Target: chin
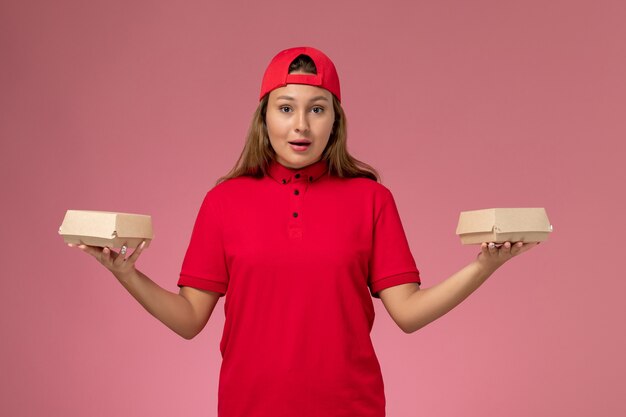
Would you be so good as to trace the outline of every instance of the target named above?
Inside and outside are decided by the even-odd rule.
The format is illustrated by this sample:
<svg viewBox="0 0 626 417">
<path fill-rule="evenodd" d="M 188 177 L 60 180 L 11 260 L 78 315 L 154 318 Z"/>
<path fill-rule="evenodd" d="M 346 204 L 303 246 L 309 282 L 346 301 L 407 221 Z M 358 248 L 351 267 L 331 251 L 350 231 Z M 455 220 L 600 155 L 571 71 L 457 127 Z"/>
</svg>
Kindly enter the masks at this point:
<svg viewBox="0 0 626 417">
<path fill-rule="evenodd" d="M 313 158 L 277 158 L 277 161 L 283 165 L 295 169 L 299 169 L 305 167 L 314 163 L 321 159 L 321 154 L 319 157 Z"/>
<path fill-rule="evenodd" d="M 285 166 L 289 168 L 296 169 L 300 169 L 310 164 L 306 162 L 285 161 L 284 162 L 284 159 L 281 163 Z"/>
</svg>

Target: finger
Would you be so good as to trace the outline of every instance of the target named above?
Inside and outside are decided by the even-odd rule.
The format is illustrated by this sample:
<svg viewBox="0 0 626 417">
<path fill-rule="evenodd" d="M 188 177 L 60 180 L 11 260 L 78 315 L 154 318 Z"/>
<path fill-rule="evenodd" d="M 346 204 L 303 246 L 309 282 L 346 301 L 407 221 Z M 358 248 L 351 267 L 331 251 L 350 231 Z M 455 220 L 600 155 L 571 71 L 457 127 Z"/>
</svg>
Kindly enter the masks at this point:
<svg viewBox="0 0 626 417">
<path fill-rule="evenodd" d="M 75 247 L 77 247 L 84 252 L 96 258 L 96 259 L 100 259 L 102 248 L 100 247 L 91 246 L 83 244 L 80 244 Z"/>
<path fill-rule="evenodd" d="M 534 242 L 530 243 L 526 243 L 520 248 L 518 253 L 516 254 L 518 255 L 522 253 L 526 252 L 532 249 L 538 245 L 540 243 L 538 242 Z"/>
<path fill-rule="evenodd" d="M 120 250 L 116 255 L 114 262 L 114 265 L 119 266 L 123 264 L 126 260 L 126 256 L 127 250 L 128 249 L 127 242 L 124 242 L 120 249 Z"/>
<path fill-rule="evenodd" d="M 480 251 L 477 255 L 477 258 L 478 260 L 481 255 L 484 257 L 489 255 L 488 254 L 487 243 L 483 242 L 480 247 Z"/>
<path fill-rule="evenodd" d="M 107 265 L 111 263 L 112 261 L 111 249 L 108 247 L 104 247 L 101 252 L 100 260 L 103 264 Z"/>
<path fill-rule="evenodd" d="M 130 262 L 134 264 L 138 258 L 141 254 L 146 245 L 146 241 L 144 240 L 137 246 L 131 255 L 126 261 Z"/>
<path fill-rule="evenodd" d="M 495 243 L 493 242 L 489 242 L 488 247 L 488 251 L 490 255 L 494 255 L 497 254 L 498 250 Z"/>
<path fill-rule="evenodd" d="M 513 246 L 511 250 L 511 254 L 514 256 L 518 255 L 519 254 L 521 249 L 524 245 L 524 243 L 522 242 L 516 242 Z"/>
<path fill-rule="evenodd" d="M 511 254 L 511 244 L 510 242 L 506 242 L 501 246 L 500 250 L 500 254 L 503 255 L 510 256 Z"/>
</svg>

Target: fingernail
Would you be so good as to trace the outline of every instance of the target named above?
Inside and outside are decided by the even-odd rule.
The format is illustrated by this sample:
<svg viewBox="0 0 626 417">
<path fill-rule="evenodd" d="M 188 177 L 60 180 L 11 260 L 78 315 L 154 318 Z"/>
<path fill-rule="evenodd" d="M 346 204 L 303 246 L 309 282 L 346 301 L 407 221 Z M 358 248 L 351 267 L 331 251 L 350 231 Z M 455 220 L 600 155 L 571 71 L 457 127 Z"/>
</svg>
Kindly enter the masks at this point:
<svg viewBox="0 0 626 417">
<path fill-rule="evenodd" d="M 140 244 L 140 249 L 143 249 L 145 246 L 146 242 L 145 241 L 141 241 L 143 242 Z"/>
</svg>

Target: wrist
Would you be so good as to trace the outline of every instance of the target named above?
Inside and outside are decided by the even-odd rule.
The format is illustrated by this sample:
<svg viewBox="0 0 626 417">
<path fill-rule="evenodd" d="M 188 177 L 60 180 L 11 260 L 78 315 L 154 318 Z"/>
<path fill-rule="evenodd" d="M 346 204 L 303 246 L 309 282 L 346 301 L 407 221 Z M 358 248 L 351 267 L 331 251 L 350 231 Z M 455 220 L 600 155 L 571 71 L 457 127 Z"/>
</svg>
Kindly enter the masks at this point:
<svg viewBox="0 0 626 417">
<path fill-rule="evenodd" d="M 489 262 L 483 259 L 479 256 L 473 263 L 475 267 L 479 272 L 479 274 L 483 276 L 488 277 L 496 271 L 502 264 L 493 262 Z"/>
<path fill-rule="evenodd" d="M 134 268 L 124 271 L 116 271 L 112 273 L 121 284 L 126 286 L 126 285 L 130 284 L 137 272 L 135 268 Z"/>
</svg>

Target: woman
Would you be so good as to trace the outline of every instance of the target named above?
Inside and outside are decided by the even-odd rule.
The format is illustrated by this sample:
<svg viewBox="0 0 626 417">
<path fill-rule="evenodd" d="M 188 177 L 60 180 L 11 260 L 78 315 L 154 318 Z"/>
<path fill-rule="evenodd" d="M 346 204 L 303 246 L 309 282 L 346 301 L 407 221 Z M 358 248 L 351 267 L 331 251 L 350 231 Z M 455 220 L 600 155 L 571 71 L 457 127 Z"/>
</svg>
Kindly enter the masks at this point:
<svg viewBox="0 0 626 417">
<path fill-rule="evenodd" d="M 118 253 L 107 248 L 78 246 L 101 262 L 148 311 L 181 336 L 191 339 L 203 329 L 219 298 L 225 294 L 225 324 L 221 345 L 223 360 L 220 376 L 218 415 L 222 417 L 287 416 L 385 416 L 385 400 L 381 372 L 369 337 L 375 315 L 371 296 L 379 297 L 396 324 L 409 334 L 448 312 L 476 289 L 505 261 L 532 248 L 535 244 L 483 244 L 476 260 L 438 285 L 428 289 L 419 290 L 420 279 L 391 192 L 379 183 L 376 170 L 348 155 L 346 144 L 346 119 L 341 107 L 340 83 L 334 65 L 326 55 L 315 49 L 306 47 L 283 50 L 272 60 L 264 75 L 260 97 L 243 152 L 234 169 L 207 193 L 199 212 L 178 281 L 179 294 L 165 291 L 134 267 L 144 244 L 127 257 L 125 247 Z"/>
</svg>

